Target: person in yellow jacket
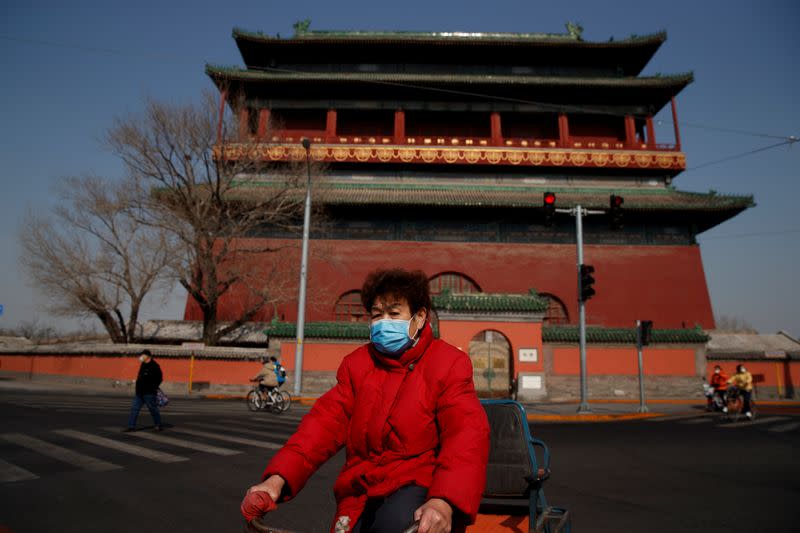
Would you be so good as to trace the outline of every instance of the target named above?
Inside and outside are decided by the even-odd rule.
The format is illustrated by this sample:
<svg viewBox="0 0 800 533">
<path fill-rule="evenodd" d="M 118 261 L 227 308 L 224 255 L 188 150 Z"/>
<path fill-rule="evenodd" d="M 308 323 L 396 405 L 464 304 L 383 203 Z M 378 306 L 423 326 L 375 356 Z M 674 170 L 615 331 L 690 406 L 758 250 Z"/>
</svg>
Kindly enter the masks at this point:
<svg viewBox="0 0 800 533">
<path fill-rule="evenodd" d="M 736 369 L 736 373 L 727 380 L 727 383 L 732 386 L 728 389 L 734 388 L 738 389 L 742 395 L 744 404 L 743 408 L 745 415 L 748 419 L 752 419 L 751 404 L 751 398 L 753 387 L 753 378 L 751 373 L 747 371 L 743 364 L 739 364 Z M 727 406 L 722 410 L 727 413 Z"/>
</svg>

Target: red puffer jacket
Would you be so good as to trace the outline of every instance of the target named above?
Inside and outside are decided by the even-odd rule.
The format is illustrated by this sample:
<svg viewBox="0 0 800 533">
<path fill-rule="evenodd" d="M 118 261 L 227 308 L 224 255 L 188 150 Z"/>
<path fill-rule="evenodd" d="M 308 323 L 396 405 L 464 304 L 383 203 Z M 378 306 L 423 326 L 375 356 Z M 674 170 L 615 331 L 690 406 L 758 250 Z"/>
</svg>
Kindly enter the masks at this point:
<svg viewBox="0 0 800 533">
<path fill-rule="evenodd" d="M 477 512 L 485 482 L 489 443 L 488 421 L 474 390 L 472 366 L 468 355 L 441 340 L 434 339 L 430 325 L 426 325 L 418 342 L 398 359 L 392 359 L 379 352 L 370 344 L 360 347 L 345 358 L 337 371 L 337 385 L 316 401 L 313 408 L 303 419 L 297 431 L 269 463 L 263 474 L 263 480 L 276 473 L 287 481 L 281 500 L 290 499 L 298 493 L 312 474 L 344 445 L 346 449 L 346 462 L 334 485 L 337 507 L 335 524 L 354 526 L 364 508 L 367 498 L 388 496 L 402 486 L 414 484 L 428 488 L 428 498 L 442 498 L 473 522 Z"/>
</svg>

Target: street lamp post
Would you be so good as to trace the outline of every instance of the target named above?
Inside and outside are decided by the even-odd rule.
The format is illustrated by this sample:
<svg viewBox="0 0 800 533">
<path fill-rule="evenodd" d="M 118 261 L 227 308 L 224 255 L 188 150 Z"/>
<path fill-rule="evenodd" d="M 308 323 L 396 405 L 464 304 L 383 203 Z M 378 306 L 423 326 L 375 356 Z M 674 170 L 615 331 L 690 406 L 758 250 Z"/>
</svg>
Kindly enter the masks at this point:
<svg viewBox="0 0 800 533">
<path fill-rule="evenodd" d="M 300 279 L 298 301 L 297 324 L 297 340 L 295 358 L 295 370 L 294 395 L 299 396 L 301 392 L 302 384 L 304 333 L 306 289 L 308 254 L 310 223 L 311 201 L 310 142 L 308 138 L 303 138 L 302 143 L 306 153 L 307 180 L 304 213 L 303 237 L 302 244 Z"/>
</svg>

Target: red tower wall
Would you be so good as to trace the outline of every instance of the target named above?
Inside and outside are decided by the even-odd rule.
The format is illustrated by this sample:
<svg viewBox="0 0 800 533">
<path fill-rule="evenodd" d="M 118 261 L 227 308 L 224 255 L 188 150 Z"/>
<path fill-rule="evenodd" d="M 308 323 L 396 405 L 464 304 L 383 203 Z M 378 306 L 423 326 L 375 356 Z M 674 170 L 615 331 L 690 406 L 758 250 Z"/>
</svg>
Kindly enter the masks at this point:
<svg viewBox="0 0 800 533">
<path fill-rule="evenodd" d="M 577 323 L 575 246 L 547 244 L 392 242 L 382 241 L 312 240 L 309 269 L 307 321 L 333 321 L 335 301 L 346 292 L 359 289 L 368 272 L 378 267 L 399 267 L 423 270 L 430 276 L 445 272 L 458 272 L 472 278 L 485 293 L 525 293 L 530 288 L 559 297 L 566 306 L 571 323 Z M 611 327 L 632 327 L 636 318 L 653 320 L 657 328 L 675 328 L 700 326 L 707 329 L 714 328 L 713 314 L 698 246 L 658 246 L 586 245 L 584 249 L 585 263 L 594 265 L 597 295 L 587 303 L 587 323 Z M 221 301 L 219 320 L 233 319 L 240 313 L 247 298 L 247 289 L 238 286 Z M 288 301 L 277 307 L 280 320 L 296 321 L 296 302 Z M 299 245 L 282 252 L 282 261 L 299 266 Z M 186 320 L 200 320 L 199 310 L 193 301 L 188 301 L 185 313 Z M 271 306 L 254 319 L 267 321 L 273 317 Z M 253 268 L 267 257 L 247 256 Z M 288 278 L 297 280 L 298 272 L 291 272 Z M 296 289 L 287 287 L 286 294 L 296 294 Z"/>
</svg>

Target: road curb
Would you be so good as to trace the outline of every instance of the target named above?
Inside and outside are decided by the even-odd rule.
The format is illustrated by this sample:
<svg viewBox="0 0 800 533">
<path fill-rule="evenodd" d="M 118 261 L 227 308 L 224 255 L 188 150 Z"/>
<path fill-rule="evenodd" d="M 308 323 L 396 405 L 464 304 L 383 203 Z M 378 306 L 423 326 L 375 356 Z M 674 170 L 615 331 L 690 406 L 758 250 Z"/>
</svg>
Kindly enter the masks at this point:
<svg viewBox="0 0 800 533">
<path fill-rule="evenodd" d="M 630 413 L 626 414 L 584 414 L 562 415 L 544 415 L 528 414 L 527 418 L 529 422 L 578 422 L 582 423 L 636 420 L 665 416 L 665 413 Z"/>
</svg>

